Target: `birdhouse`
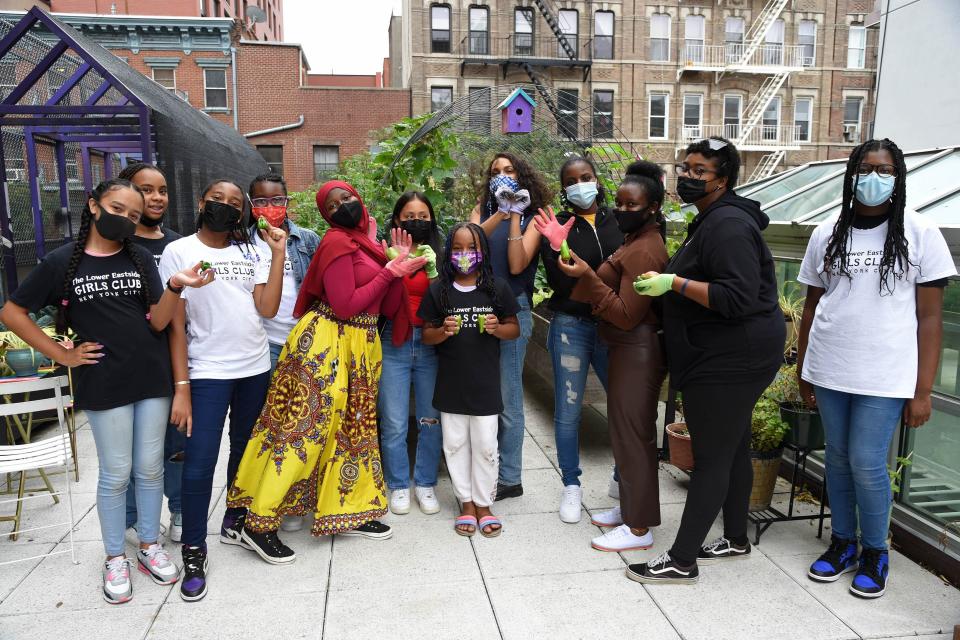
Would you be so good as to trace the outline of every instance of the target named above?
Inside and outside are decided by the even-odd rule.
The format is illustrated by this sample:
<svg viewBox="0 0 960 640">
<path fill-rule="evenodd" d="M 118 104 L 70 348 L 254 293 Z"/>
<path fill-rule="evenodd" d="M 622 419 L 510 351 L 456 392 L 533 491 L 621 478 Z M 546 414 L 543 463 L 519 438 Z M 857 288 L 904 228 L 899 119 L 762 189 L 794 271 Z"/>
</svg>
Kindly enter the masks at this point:
<svg viewBox="0 0 960 640">
<path fill-rule="evenodd" d="M 517 133 L 530 133 L 532 129 L 533 113 L 536 104 L 523 89 L 517 88 L 497 107 L 502 113 L 502 132 L 506 134 Z"/>
</svg>

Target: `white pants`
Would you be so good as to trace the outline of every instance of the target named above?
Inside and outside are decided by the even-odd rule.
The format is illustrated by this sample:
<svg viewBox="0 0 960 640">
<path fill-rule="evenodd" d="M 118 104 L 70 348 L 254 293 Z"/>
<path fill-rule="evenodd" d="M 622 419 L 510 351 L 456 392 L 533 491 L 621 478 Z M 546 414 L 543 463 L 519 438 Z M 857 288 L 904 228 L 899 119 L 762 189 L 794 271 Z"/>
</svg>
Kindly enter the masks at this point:
<svg viewBox="0 0 960 640">
<path fill-rule="evenodd" d="M 457 498 L 462 502 L 471 502 L 481 507 L 488 507 L 493 503 L 496 493 L 499 461 L 497 436 L 498 432 L 498 415 L 474 416 L 441 412 L 441 420 L 444 452 L 447 466 Z"/>
</svg>

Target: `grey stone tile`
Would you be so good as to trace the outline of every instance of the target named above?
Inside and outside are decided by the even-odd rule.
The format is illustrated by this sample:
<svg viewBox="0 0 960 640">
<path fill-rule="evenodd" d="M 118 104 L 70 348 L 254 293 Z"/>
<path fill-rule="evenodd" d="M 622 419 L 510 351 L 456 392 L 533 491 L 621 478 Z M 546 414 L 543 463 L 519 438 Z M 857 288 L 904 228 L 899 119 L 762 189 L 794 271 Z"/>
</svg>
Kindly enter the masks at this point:
<svg viewBox="0 0 960 640">
<path fill-rule="evenodd" d="M 127 638 L 142 638 L 147 631 L 160 604 L 140 604 L 137 593 L 135 599 L 121 606 L 105 606 L 101 608 L 76 611 L 64 609 L 8 616 L 0 615 L 0 638 L 11 639 L 73 637 L 129 639 Z"/>
<path fill-rule="evenodd" d="M 189 603 L 181 601 L 178 595 L 173 595 L 161 609 L 146 637 L 153 640 L 168 640 L 172 638 L 228 638 L 232 640 L 259 640 L 265 638 L 279 638 L 290 639 L 307 638 L 314 639 L 319 637 L 322 629 L 324 612 L 324 594 L 287 594 L 263 590 L 255 597 L 248 597 L 225 604 L 222 600 L 207 598 L 198 602 Z"/>
<path fill-rule="evenodd" d="M 46 543 L 10 542 L 8 537 L 4 534 L 2 539 L 9 544 L 0 544 L 0 563 L 7 562 L 12 563 L 0 566 L 0 604 L 11 593 L 13 589 L 33 571 L 41 562 L 42 558 L 30 560 L 25 559 L 52 551 L 57 546 L 53 543 Z"/>
<path fill-rule="evenodd" d="M 549 459 L 539 444 L 534 438 L 528 436 L 523 439 L 522 462 L 522 470 L 525 471 L 529 469 L 554 469 L 553 459 Z"/>
<path fill-rule="evenodd" d="M 537 469 L 523 470 L 523 483 L 524 493 L 521 497 L 502 500 L 494 503 L 492 510 L 495 515 L 502 516 L 512 516 L 518 514 L 553 514 L 545 517 L 554 517 L 558 518 L 559 500 L 562 487 L 560 476 L 555 469 Z"/>
</svg>

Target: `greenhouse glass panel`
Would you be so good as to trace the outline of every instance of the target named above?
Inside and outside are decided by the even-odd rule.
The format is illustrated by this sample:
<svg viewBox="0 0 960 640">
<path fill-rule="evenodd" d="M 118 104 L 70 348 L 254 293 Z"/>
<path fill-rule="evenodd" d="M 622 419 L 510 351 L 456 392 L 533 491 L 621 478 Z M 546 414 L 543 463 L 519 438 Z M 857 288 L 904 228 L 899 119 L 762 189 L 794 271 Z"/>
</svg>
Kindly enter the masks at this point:
<svg viewBox="0 0 960 640">
<path fill-rule="evenodd" d="M 757 189 L 745 190 L 740 194 L 759 201 L 763 207 L 768 203 L 799 190 L 829 174 L 844 170 L 840 163 L 810 165 L 780 180 L 763 185 Z"/>
<path fill-rule="evenodd" d="M 950 196 L 926 207 L 920 211 L 923 215 L 939 225 L 960 225 L 960 191 Z"/>
<path fill-rule="evenodd" d="M 921 167 L 908 173 L 907 184 L 907 207 L 916 208 L 931 200 L 956 188 L 958 179 L 960 175 L 960 154 L 954 153 Z"/>
<path fill-rule="evenodd" d="M 841 191 L 843 175 L 838 175 L 817 186 L 804 191 L 800 194 L 764 210 L 772 221 L 790 221 L 806 215 L 832 202 L 841 196 Z"/>
</svg>

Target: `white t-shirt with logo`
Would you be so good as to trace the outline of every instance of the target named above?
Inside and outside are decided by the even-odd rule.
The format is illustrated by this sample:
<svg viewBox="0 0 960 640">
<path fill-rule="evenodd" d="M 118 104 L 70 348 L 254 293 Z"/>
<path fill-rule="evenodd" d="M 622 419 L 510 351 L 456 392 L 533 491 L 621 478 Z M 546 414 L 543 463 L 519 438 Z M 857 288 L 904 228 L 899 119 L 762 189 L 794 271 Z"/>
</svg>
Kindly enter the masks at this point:
<svg viewBox="0 0 960 640">
<path fill-rule="evenodd" d="M 903 274 L 895 265 L 890 276 L 890 290 L 880 288 L 879 268 L 889 221 L 871 229 L 852 229 L 848 247 L 847 269 L 851 276 L 824 273 L 823 264 L 826 247 L 836 222 L 836 216 L 820 224 L 811 235 L 798 277 L 801 283 L 826 289 L 816 308 L 802 370 L 803 379 L 815 385 L 852 394 L 897 398 L 914 398 L 918 372 L 918 356 L 916 302 L 916 285 L 955 275 L 957 271 L 945 239 L 935 224 L 909 209 L 904 217 L 904 233 L 908 243 L 909 267 Z"/>
<path fill-rule="evenodd" d="M 297 321 L 292 316 L 298 295 L 298 289 L 291 262 L 288 245 L 284 266 L 281 301 L 275 318 L 263 318 L 263 324 L 270 344 L 283 345 Z M 255 235 L 255 244 L 267 258 L 267 265 L 268 271 L 272 260 L 272 252 L 268 244 L 260 236 L 259 231 Z"/>
<path fill-rule="evenodd" d="M 166 281 L 175 273 L 203 261 L 208 261 L 216 272 L 215 281 L 199 289 L 185 288 L 181 295 L 186 304 L 189 373 L 191 378 L 238 379 L 270 371 L 270 363 L 267 339 L 261 316 L 256 308 L 253 296 L 255 285 L 267 283 L 270 259 L 251 244 L 234 244 L 226 248 L 213 248 L 202 243 L 194 234 L 170 243 L 163 252 L 159 267 L 162 279 Z"/>
</svg>

